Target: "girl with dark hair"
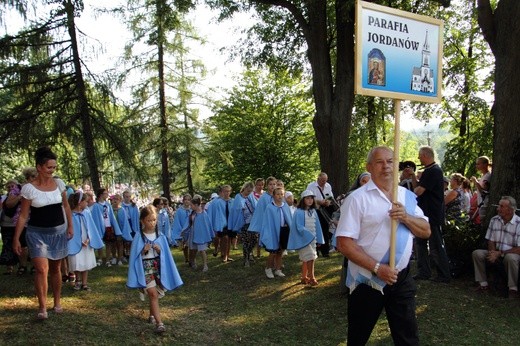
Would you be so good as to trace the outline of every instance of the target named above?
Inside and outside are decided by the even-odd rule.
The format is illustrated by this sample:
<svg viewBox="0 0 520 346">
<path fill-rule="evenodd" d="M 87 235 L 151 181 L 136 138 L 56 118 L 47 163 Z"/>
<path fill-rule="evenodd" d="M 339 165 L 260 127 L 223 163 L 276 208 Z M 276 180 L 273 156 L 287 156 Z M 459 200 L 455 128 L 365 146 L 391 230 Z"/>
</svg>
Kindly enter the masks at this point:
<svg viewBox="0 0 520 346">
<path fill-rule="evenodd" d="M 107 267 L 118 264 L 117 258 L 121 256 L 117 254 L 118 246 L 117 248 L 118 241 L 121 241 L 122 233 L 117 220 L 114 214 L 111 204 L 108 200 L 109 195 L 108 190 L 104 188 L 101 188 L 96 191 L 96 201 L 91 208 L 92 215 L 95 223 L 106 246 L 105 263 Z M 102 248 L 98 252 L 98 265 L 102 264 L 101 260 L 103 257 Z"/>
<path fill-rule="evenodd" d="M 96 266 L 96 259 L 94 250 L 102 248 L 104 245 L 87 205 L 87 195 L 81 191 L 77 191 L 69 196 L 69 203 L 72 213 L 74 235 L 68 244 L 68 266 L 70 271 L 75 272 L 76 279 L 74 289 L 81 290 L 90 291 L 88 284 L 88 271 Z"/>
<path fill-rule="evenodd" d="M 54 313 L 64 312 L 61 305 L 61 291 L 62 281 L 60 268 L 62 259 L 67 256 L 68 250 L 67 240 L 73 237 L 72 216 L 66 194 L 65 183 L 61 180 L 53 177 L 57 164 L 57 156 L 47 147 L 40 147 L 35 154 L 35 161 L 38 174 L 34 181 L 23 185 L 21 193 L 21 210 L 13 241 L 13 248 L 19 256 L 22 250 L 19 238 L 27 222 L 26 238 L 30 256 L 35 270 L 34 285 L 39 304 L 38 319 L 48 319 L 47 306 L 46 307 L 48 286 L 47 278 L 49 273 L 52 287 L 54 302 Z"/>
<path fill-rule="evenodd" d="M 187 234 L 187 243 L 190 251 L 189 258 L 189 263 L 192 268 L 196 270 L 196 264 L 195 260 L 197 252 L 201 255 L 203 262 L 203 272 L 208 272 L 207 255 L 206 251 L 208 247 L 208 243 L 212 242 L 213 235 L 211 223 L 208 214 L 201 208 L 202 197 L 199 195 L 194 195 L 191 201 L 192 206 L 191 207 L 192 211 L 188 220 L 188 227 L 185 231 Z"/>
</svg>

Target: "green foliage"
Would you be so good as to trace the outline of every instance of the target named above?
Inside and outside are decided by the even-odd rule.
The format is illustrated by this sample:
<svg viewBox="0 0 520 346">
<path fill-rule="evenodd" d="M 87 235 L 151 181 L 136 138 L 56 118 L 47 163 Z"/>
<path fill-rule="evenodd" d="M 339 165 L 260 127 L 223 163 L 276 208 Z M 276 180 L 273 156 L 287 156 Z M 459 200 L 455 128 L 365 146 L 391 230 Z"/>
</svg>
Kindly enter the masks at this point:
<svg viewBox="0 0 520 346">
<path fill-rule="evenodd" d="M 483 98 L 493 87 L 493 63 L 488 45 L 481 36 L 477 21 L 476 14 L 475 2 L 453 2 L 451 6 L 439 14 L 445 22 L 443 78 L 445 93 L 441 106 L 433 105 L 421 106 L 417 104 L 415 109 L 428 116 L 435 115 L 440 116 L 443 120 L 442 127 L 448 129 L 453 135 L 447 144 L 444 153 L 439 153 L 444 157 L 443 168 L 448 172 L 457 172 L 469 176 L 475 174 L 474 161 L 480 155 L 489 155 L 492 151 L 493 127 L 493 120 L 490 114 L 488 102 Z"/>
<path fill-rule="evenodd" d="M 149 176 L 161 177 L 165 174 L 169 177 L 168 181 L 152 181 L 163 186 L 163 191 L 169 190 L 172 182 L 174 192 L 193 192 L 192 175 L 196 175 L 199 170 L 193 169 L 193 164 L 200 155 L 201 145 L 196 133 L 200 125 L 197 118 L 199 112 L 193 107 L 194 86 L 205 74 L 205 68 L 200 60 L 191 58 L 189 54 L 188 41 L 200 43 L 202 39 L 198 37 L 193 27 L 183 16 L 193 5 L 193 1 L 178 1 L 170 2 L 162 0 L 150 1 L 129 1 L 122 13 L 127 14 L 123 17 L 134 38 L 126 44 L 125 53 L 126 69 L 120 79 L 120 83 L 137 80 L 135 84 L 131 85 L 132 101 L 129 106 L 131 112 L 139 115 L 148 128 L 143 145 L 155 160 L 149 167 Z M 162 172 L 166 166 L 168 172 Z"/>
<path fill-rule="evenodd" d="M 484 244 L 484 235 L 481 226 L 468 221 L 469 217 L 467 215 L 463 215 L 461 219 L 447 218 L 446 223 L 443 228 L 443 235 L 446 251 L 452 263 L 457 265 L 457 274 L 466 273 L 470 273 L 472 268 L 472 253 L 475 249 L 482 248 Z"/>
<path fill-rule="evenodd" d="M 79 16 L 83 8 L 82 1 L 54 1 L 39 8 L 37 19 L 31 18 L 30 24 L 14 35 L 5 35 L 1 38 L 0 54 L 4 59 L 0 65 L 0 75 L 2 88 L 0 93 L 0 139 L 5 144 L 0 150 L 5 153 L 25 147 L 31 153 L 40 145 L 51 145 L 60 157 L 60 175 L 68 182 L 79 185 L 93 175 L 98 176 L 98 168 L 93 165 L 96 161 L 112 161 L 114 157 L 135 167 L 136 162 L 133 157 L 131 143 L 136 143 L 135 139 L 141 130 L 139 122 L 127 122 L 120 108 L 114 105 L 116 101 L 102 77 L 91 75 L 79 56 L 74 18 L 68 15 L 66 10 L 73 5 L 73 15 Z M 89 143 L 92 149 L 86 150 Z"/>
<path fill-rule="evenodd" d="M 301 191 L 310 181 L 314 180 L 318 165 L 316 144 L 313 134 L 311 121 L 313 114 L 313 105 L 308 93 L 307 83 L 304 79 L 292 77 L 285 73 L 269 73 L 256 70 L 250 70 L 245 72 L 238 86 L 234 87 L 227 99 L 221 102 L 214 110 L 215 115 L 207 121 L 204 131 L 208 138 L 205 174 L 214 185 L 231 184 L 236 190 L 246 181 L 251 181 L 259 177 L 274 176 L 284 181 L 288 190 Z"/>
</svg>

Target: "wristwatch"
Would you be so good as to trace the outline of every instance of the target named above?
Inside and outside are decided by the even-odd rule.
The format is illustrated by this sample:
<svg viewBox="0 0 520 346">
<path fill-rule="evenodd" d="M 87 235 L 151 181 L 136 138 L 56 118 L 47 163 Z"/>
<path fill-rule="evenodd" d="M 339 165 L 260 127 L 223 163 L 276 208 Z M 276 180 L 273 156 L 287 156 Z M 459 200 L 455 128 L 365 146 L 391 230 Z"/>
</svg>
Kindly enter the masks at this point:
<svg viewBox="0 0 520 346">
<path fill-rule="evenodd" d="M 372 271 L 373 273 L 377 275 L 377 272 L 380 266 L 380 262 L 377 262 Z"/>
</svg>

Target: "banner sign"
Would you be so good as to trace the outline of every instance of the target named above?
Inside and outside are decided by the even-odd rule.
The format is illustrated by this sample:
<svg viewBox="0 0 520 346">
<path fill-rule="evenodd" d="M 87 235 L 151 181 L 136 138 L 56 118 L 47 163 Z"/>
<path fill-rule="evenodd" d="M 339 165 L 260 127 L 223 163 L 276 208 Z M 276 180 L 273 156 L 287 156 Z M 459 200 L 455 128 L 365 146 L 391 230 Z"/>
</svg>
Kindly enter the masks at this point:
<svg viewBox="0 0 520 346">
<path fill-rule="evenodd" d="M 356 11 L 356 59 L 355 90 L 356 94 L 384 97 L 395 99 L 437 103 L 441 102 L 442 94 L 442 72 L 443 22 L 440 20 L 362 1 L 358 1 Z"/>
</svg>

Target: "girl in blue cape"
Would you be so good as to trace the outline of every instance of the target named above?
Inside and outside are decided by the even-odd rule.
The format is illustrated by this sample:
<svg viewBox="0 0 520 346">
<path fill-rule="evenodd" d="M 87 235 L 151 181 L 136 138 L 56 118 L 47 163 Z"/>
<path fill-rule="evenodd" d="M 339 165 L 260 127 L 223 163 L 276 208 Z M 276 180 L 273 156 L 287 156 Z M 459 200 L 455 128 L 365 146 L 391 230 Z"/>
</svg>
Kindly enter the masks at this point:
<svg viewBox="0 0 520 346">
<path fill-rule="evenodd" d="M 210 218 L 201 206 L 202 198 L 200 195 L 194 195 L 191 201 L 192 206 L 191 207 L 192 211 L 188 219 L 188 226 L 185 231 L 187 234 L 187 243 L 190 251 L 189 260 L 190 266 L 194 269 L 196 269 L 196 262 L 195 262 L 197 253 L 200 253 L 203 261 L 203 272 L 208 272 L 207 255 L 206 251 L 208 247 L 208 243 L 212 242 L 213 234 Z"/>
<path fill-rule="evenodd" d="M 116 194 L 111 197 L 111 203 L 116 221 L 117 221 L 122 234 L 122 236 L 116 237 L 116 240 L 118 260 L 117 264 L 121 265 L 128 262 L 124 255 L 124 242 L 130 242 L 134 239 L 131 234 L 131 228 L 126 210 L 122 206 L 122 199 L 123 201 L 122 195 Z"/>
<path fill-rule="evenodd" d="M 77 191 L 69 196 L 68 200 L 72 213 L 72 219 L 74 234 L 68 243 L 68 266 L 70 271 L 75 273 L 76 280 L 74 290 L 81 290 L 90 291 L 88 284 L 88 271 L 96 266 L 96 259 L 94 250 L 101 249 L 104 245 L 99 232 L 93 220 L 90 212 L 87 206 L 87 195 L 81 191 Z"/>
<path fill-rule="evenodd" d="M 309 190 L 305 190 L 302 194 L 296 211 L 293 216 L 293 227 L 289 235 L 288 249 L 298 250 L 299 258 L 302 263 L 301 272 L 301 283 L 313 286 L 318 285 L 314 272 L 314 263 L 317 258 L 316 244 L 323 244 L 324 242 L 321 226 L 317 213 L 314 193 Z"/>
<path fill-rule="evenodd" d="M 106 245 L 106 266 L 108 267 L 117 264 L 117 236 L 123 236 L 113 212 L 111 204 L 107 201 L 108 197 L 108 190 L 104 188 L 101 188 L 96 191 L 96 198 L 97 202 L 92 205 L 91 210 L 92 216 L 97 228 L 102 233 L 99 233 Z M 100 260 L 102 257 L 102 252 L 101 249 L 98 253 Z M 110 259 L 109 255 L 112 255 L 112 259 Z"/>
<path fill-rule="evenodd" d="M 157 227 L 157 211 L 154 206 L 148 205 L 141 210 L 140 216 L 141 230 L 133 239 L 130 256 L 127 284 L 128 288 L 136 288 L 140 289 L 140 295 L 142 300 L 144 300 L 144 292 L 148 294 L 150 305 L 150 313 L 149 322 L 154 323 L 156 328 L 155 331 L 161 333 L 165 331 L 165 327 L 160 315 L 159 303 L 158 299 L 164 297 L 165 291 L 175 289 L 183 284 L 170 251 L 167 238 L 164 234 L 160 233 Z"/>
<path fill-rule="evenodd" d="M 263 220 L 260 238 L 261 243 L 269 254 L 265 271 L 266 276 L 272 280 L 275 276 L 284 277 L 285 275 L 282 271 L 282 252 L 287 249 L 288 239 L 290 231 L 292 219 L 289 208 L 284 201 L 284 192 L 283 188 L 276 187 L 273 192 L 273 201 L 266 207 Z"/>
<path fill-rule="evenodd" d="M 254 262 L 253 254 L 253 250 L 257 242 L 257 234 L 248 230 L 254 211 L 254 197 L 252 197 L 252 193 L 254 186 L 252 182 L 245 182 L 239 192 L 235 197 L 232 204 L 229 219 L 230 229 L 236 232 L 240 232 L 240 236 L 243 244 L 243 252 L 244 266 L 249 268 L 250 262 Z"/>
<path fill-rule="evenodd" d="M 171 230 L 173 242 L 177 243 L 177 240 L 182 240 L 181 245 L 184 256 L 185 262 L 189 264 L 189 247 L 187 242 L 187 238 L 181 235 L 182 231 L 188 227 L 189 217 L 192 213 L 191 204 L 192 196 L 189 194 L 184 194 L 182 198 L 182 204 L 177 210 L 174 217 Z"/>
<path fill-rule="evenodd" d="M 139 231 L 139 210 L 136 204 L 132 199 L 132 193 L 128 190 L 123 191 L 123 201 L 121 205 L 125 212 L 126 217 L 127 216 L 130 227 L 130 240 L 125 239 L 125 237 L 123 234 L 123 252 L 126 260 L 129 258 L 130 249 L 133 238 Z"/>
</svg>

